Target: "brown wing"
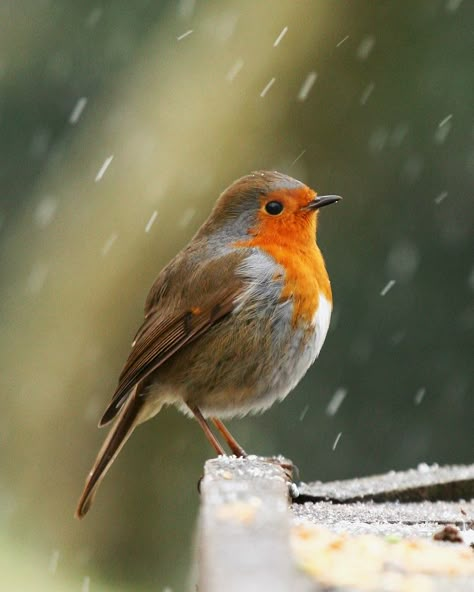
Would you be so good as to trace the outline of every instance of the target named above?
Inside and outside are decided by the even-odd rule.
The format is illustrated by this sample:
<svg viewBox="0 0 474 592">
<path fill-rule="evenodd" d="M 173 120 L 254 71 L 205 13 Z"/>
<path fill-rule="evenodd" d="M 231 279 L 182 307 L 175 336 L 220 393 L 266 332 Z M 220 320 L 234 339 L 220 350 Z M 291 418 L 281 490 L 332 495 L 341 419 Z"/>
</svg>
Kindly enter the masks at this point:
<svg viewBox="0 0 474 592">
<path fill-rule="evenodd" d="M 241 291 L 241 282 L 234 281 L 232 286 L 227 285 L 216 291 L 203 307 L 191 307 L 173 316 L 164 316 L 159 310 L 149 314 L 138 333 L 131 352 L 119 378 L 119 383 L 114 395 L 98 426 L 103 426 L 113 419 L 125 401 L 130 391 L 136 383 L 146 378 L 162 364 L 185 345 L 196 339 L 218 321 L 233 310 L 235 300 Z"/>
</svg>

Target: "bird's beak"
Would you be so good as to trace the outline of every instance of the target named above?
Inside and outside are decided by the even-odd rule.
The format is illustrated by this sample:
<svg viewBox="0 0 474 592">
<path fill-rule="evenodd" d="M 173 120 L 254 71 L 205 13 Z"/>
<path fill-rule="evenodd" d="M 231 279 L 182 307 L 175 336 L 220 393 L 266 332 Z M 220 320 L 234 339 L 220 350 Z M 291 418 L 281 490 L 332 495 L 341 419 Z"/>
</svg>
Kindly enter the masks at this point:
<svg viewBox="0 0 474 592">
<path fill-rule="evenodd" d="M 342 196 L 332 195 L 328 195 L 324 196 L 319 196 L 314 199 L 307 204 L 303 209 L 306 210 L 316 210 L 320 208 L 334 203 L 342 199 Z"/>
</svg>

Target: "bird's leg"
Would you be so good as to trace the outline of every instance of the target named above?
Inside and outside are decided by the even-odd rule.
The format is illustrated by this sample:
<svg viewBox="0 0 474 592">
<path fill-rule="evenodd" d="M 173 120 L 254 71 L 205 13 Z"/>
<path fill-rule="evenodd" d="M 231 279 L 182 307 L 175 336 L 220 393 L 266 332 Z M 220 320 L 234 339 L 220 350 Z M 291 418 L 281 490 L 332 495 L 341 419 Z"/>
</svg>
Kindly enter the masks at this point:
<svg viewBox="0 0 474 592">
<path fill-rule="evenodd" d="M 218 455 L 225 455 L 225 452 L 221 445 L 215 436 L 212 432 L 206 420 L 203 416 L 201 412 L 198 407 L 189 407 L 197 421 L 203 430 L 208 440 Z"/>
<path fill-rule="evenodd" d="M 245 451 L 234 438 L 232 435 L 219 418 L 213 417 L 212 420 L 214 424 L 226 441 L 234 455 L 238 457 L 248 457 Z"/>
</svg>

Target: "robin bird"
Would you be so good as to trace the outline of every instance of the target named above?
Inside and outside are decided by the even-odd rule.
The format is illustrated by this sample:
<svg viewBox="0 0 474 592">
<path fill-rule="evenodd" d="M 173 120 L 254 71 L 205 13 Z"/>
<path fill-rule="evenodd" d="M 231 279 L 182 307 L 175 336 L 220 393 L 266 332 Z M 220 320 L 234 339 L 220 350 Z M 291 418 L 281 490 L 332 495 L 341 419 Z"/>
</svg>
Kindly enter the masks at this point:
<svg viewBox="0 0 474 592">
<path fill-rule="evenodd" d="M 226 454 L 209 425 L 210 420 L 236 456 L 245 456 L 245 452 L 220 420 L 262 411 L 286 396 L 298 383 L 319 354 L 328 330 L 332 308 L 331 288 L 323 258 L 316 242 L 318 210 L 341 199 L 334 195 L 318 197 L 314 191 L 299 181 L 278 172 L 258 171 L 238 179 L 221 194 L 210 216 L 190 242 L 159 274 L 148 295 L 145 306 L 145 319 L 137 333 L 114 394 L 98 426 L 114 423 L 87 478 L 76 512 L 77 517 L 82 518 L 89 509 L 98 486 L 113 461 L 137 425 L 157 414 L 164 405 L 173 404 L 185 413 L 195 417 L 217 454 Z"/>
</svg>

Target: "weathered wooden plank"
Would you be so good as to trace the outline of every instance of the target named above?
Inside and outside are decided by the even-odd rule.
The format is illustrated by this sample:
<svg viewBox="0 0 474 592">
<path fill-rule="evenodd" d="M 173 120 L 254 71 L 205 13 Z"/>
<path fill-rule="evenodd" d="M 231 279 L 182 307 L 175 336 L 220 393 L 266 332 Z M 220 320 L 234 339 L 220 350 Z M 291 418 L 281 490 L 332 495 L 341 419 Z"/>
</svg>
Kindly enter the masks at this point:
<svg viewBox="0 0 474 592">
<path fill-rule="evenodd" d="M 288 495 L 288 474 L 279 465 L 258 457 L 243 459 L 221 457 L 206 463 L 199 523 L 198 590 L 202 592 L 317 592 L 330 589 L 339 592 L 366 590 L 373 592 L 420 590 L 435 592 L 474 592 L 474 551 L 469 545 L 474 538 L 471 523 L 474 518 L 474 467 L 429 467 L 422 465 L 415 470 L 337 482 L 301 485 L 302 497 L 290 506 Z M 441 543 L 433 541 L 433 535 L 448 524 L 450 533 L 462 542 Z"/>
<path fill-rule="evenodd" d="M 288 480 L 282 468 L 257 457 L 242 459 L 231 457 L 220 457 L 206 463 L 204 477 L 201 484 L 202 502 L 199 521 L 198 550 L 198 578 L 200 591 L 213 592 L 302 592 L 315 588 L 305 580 L 300 581 L 292 556 L 290 546 L 290 514 L 288 494 Z"/>
<path fill-rule="evenodd" d="M 303 483 L 298 486 L 301 494 L 300 501 L 318 501 L 329 500 L 336 502 L 377 501 L 418 502 L 426 500 L 437 501 L 453 501 L 463 499 L 468 500 L 474 498 L 474 465 L 457 465 L 449 466 L 429 465 L 422 463 L 415 469 L 410 469 L 406 471 L 392 471 L 381 475 L 323 483 L 318 481 L 311 483 Z"/>
<path fill-rule="evenodd" d="M 474 592 L 474 549 L 469 547 L 474 541 L 472 526 L 474 519 L 474 466 L 444 467 L 421 465 L 417 469 L 343 481 L 324 483 L 301 484 L 299 488 L 303 495 L 292 507 L 294 517 L 292 533 L 295 559 L 308 575 L 339 592 L 361 589 L 377 592 L 388 589 L 395 591 L 414 590 L 426 590 L 430 592 Z M 436 543 L 433 539 L 435 534 L 443 540 L 455 540 L 459 542 Z M 444 534 L 446 525 L 454 525 L 448 529 L 454 536 L 448 537 Z"/>
</svg>

